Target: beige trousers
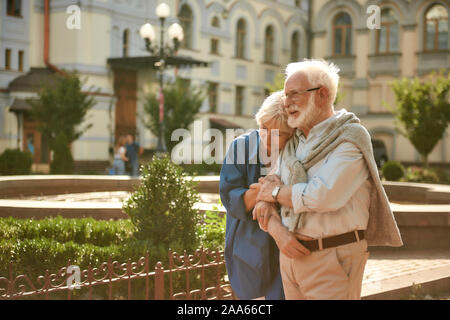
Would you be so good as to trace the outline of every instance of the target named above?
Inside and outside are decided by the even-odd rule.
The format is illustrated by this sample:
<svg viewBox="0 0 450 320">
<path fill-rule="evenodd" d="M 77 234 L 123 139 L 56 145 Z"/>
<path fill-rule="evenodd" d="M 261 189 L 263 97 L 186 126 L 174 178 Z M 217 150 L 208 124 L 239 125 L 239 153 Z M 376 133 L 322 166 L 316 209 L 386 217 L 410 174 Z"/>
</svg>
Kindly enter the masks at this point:
<svg viewBox="0 0 450 320">
<path fill-rule="evenodd" d="M 369 255 L 367 248 L 367 242 L 365 239 L 361 241 L 313 252 L 309 255 L 298 259 L 291 259 L 280 252 L 280 266 L 285 296 L 287 300 L 330 300 L 334 299 L 343 300 L 360 300 L 363 275 L 365 266 Z"/>
</svg>

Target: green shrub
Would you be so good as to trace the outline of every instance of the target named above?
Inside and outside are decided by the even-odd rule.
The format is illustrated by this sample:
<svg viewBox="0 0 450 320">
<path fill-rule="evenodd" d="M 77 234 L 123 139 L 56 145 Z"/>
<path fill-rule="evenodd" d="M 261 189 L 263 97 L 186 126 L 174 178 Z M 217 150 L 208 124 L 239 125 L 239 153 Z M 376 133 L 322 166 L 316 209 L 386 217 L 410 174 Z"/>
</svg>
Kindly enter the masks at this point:
<svg viewBox="0 0 450 320">
<path fill-rule="evenodd" d="M 215 207 L 215 211 L 206 211 L 203 217 L 203 222 L 199 225 L 199 229 L 200 241 L 204 248 L 217 249 L 224 250 L 225 239 L 226 215 L 219 213 Z"/>
<path fill-rule="evenodd" d="M 389 181 L 398 181 L 403 177 L 405 172 L 404 168 L 399 162 L 393 161 L 388 161 L 383 165 L 382 169 L 382 173 L 384 178 Z"/>
<path fill-rule="evenodd" d="M 183 250 L 192 251 L 196 249 L 199 244 L 197 230 L 199 219 L 198 210 L 193 208 L 194 204 L 199 201 L 198 193 L 195 187 L 195 182 L 189 179 L 181 167 L 172 163 L 167 156 L 160 158 L 154 156 L 151 162 L 141 167 L 141 182 L 139 186 L 124 203 L 123 209 L 130 217 L 137 230 L 135 235 L 138 239 L 149 240 L 151 247 L 162 255 L 166 255 L 169 248 L 179 252 Z"/>
<path fill-rule="evenodd" d="M 60 217 L 39 220 L 10 218 L 0 219 L 0 239 L 18 239 L 22 240 L 29 239 L 44 238 L 58 242 L 67 242 L 72 241 L 78 244 L 91 244 L 97 246 L 109 246 L 113 244 L 120 244 L 125 240 L 133 236 L 134 227 L 130 220 L 106 221 L 98 221 L 93 218 L 71 219 L 67 219 Z"/>
<path fill-rule="evenodd" d="M 405 179 L 407 182 L 428 183 L 441 183 L 441 180 L 445 181 L 445 177 L 440 178 L 442 177 L 441 176 L 437 170 L 429 168 L 415 167 L 408 167 L 406 170 Z"/>
<path fill-rule="evenodd" d="M 67 219 L 60 217 L 39 220 L 10 218 L 0 218 L 0 277 L 9 277 L 9 265 L 12 261 L 14 275 L 27 274 L 35 285 L 37 277 L 45 274 L 47 269 L 51 273 L 56 273 L 62 268 L 68 265 L 68 260 L 73 265 L 77 265 L 83 270 L 89 266 L 98 267 L 109 258 L 122 264 L 129 260 L 135 262 L 149 252 L 150 272 L 160 260 L 165 268 L 169 267 L 168 251 L 159 247 L 155 247 L 152 241 L 136 239 L 134 235 L 135 227 L 130 220 L 104 221 L 99 221 L 92 218 L 74 219 Z M 197 224 L 200 246 L 213 249 L 223 249 L 225 218 L 220 216 L 215 212 L 208 212 L 203 219 L 202 224 Z M 145 291 L 145 279 L 133 280 L 132 291 L 132 298 L 143 299 Z M 128 293 L 127 281 L 113 285 L 113 298 L 127 297 Z M 175 293 L 184 290 L 186 281 L 184 271 L 173 275 Z M 201 288 L 200 274 L 201 270 L 192 270 L 190 274 L 190 288 Z M 214 286 L 217 279 L 217 269 L 205 270 L 206 286 Z M 100 286 L 93 289 L 94 297 L 108 298 L 108 286 Z M 87 298 L 87 288 L 72 291 L 72 299 Z M 65 299 L 68 293 L 52 294 L 53 298 Z M 184 248 L 178 248 L 173 250 L 181 254 Z M 150 281 L 150 294 L 154 290 L 152 281 Z M 123 274 L 124 270 L 115 269 L 119 274 Z M 222 276 L 227 272 L 222 268 Z M 186 252 L 193 254 L 194 250 Z M 167 289 L 170 283 L 166 283 Z"/>
<path fill-rule="evenodd" d="M 190 175 L 194 176 L 209 175 L 213 174 L 214 175 L 219 175 L 222 165 L 216 163 L 208 164 L 204 162 L 200 163 L 202 164 L 182 164 L 182 166 L 185 172 Z"/>
<path fill-rule="evenodd" d="M 32 163 L 33 161 L 31 152 L 26 151 L 22 151 L 19 149 L 6 149 L 0 156 L 0 175 L 21 175 L 30 174 L 31 170 Z"/>
</svg>

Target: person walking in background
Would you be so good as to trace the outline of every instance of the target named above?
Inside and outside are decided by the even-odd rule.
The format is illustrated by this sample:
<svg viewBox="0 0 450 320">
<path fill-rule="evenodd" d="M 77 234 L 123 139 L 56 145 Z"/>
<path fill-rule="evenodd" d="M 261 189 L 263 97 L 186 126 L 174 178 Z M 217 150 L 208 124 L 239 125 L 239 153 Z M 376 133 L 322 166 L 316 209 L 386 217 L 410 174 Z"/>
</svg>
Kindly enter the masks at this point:
<svg viewBox="0 0 450 320">
<path fill-rule="evenodd" d="M 139 146 L 139 144 L 135 142 L 133 137 L 130 133 L 126 137 L 126 155 L 128 159 L 130 167 L 130 172 L 129 172 L 132 177 L 137 177 L 139 174 L 139 161 L 138 157 L 143 153 L 143 148 Z"/>
<path fill-rule="evenodd" d="M 125 162 L 129 160 L 126 156 L 125 153 L 126 153 L 125 144 L 126 140 L 125 136 L 120 136 L 117 140 L 114 149 L 114 163 L 113 161 L 114 174 L 119 175 L 124 175 L 125 173 Z"/>
</svg>

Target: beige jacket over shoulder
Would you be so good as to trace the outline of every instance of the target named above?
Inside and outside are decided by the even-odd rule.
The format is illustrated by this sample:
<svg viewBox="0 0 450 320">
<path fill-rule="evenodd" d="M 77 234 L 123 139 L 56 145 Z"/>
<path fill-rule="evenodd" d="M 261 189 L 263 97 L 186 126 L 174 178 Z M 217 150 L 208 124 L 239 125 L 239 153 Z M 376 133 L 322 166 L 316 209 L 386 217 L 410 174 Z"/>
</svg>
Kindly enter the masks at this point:
<svg viewBox="0 0 450 320">
<path fill-rule="evenodd" d="M 279 171 L 284 184 L 293 185 L 300 183 L 306 183 L 308 179 L 307 171 L 331 152 L 343 143 L 347 142 L 352 144 L 358 148 L 362 153 L 370 173 L 370 180 L 373 192 L 370 194 L 369 217 L 365 235 L 369 246 L 402 246 L 402 240 L 386 194 L 380 180 L 378 170 L 374 158 L 370 135 L 366 129 L 360 124 L 360 120 L 353 114 L 344 110 L 340 110 L 333 119 L 328 120 L 326 128 L 321 134 L 319 141 L 314 146 L 309 154 L 300 162 L 296 156 L 296 150 L 299 143 L 299 138 L 295 135 L 287 144 L 280 156 L 279 161 Z M 296 230 L 301 223 L 302 217 L 302 213 L 296 213 L 292 208 L 282 207 L 281 211 L 284 223 L 290 231 Z"/>
</svg>

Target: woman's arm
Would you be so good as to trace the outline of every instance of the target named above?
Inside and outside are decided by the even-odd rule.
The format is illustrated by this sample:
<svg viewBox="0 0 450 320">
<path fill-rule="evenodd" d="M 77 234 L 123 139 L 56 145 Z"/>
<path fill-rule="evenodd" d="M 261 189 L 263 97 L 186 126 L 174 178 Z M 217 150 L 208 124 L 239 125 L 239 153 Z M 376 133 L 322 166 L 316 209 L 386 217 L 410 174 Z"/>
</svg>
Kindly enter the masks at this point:
<svg viewBox="0 0 450 320">
<path fill-rule="evenodd" d="M 126 152 L 125 148 L 121 147 L 123 148 L 119 149 L 120 155 L 122 160 L 125 161 L 129 161 L 129 160 L 126 156 L 125 154 Z"/>
<path fill-rule="evenodd" d="M 256 203 L 256 198 L 259 192 L 259 190 L 260 184 L 256 183 L 251 185 L 250 184 L 250 189 L 247 190 L 244 195 L 244 201 L 246 209 L 247 212 L 253 209 Z"/>
</svg>

